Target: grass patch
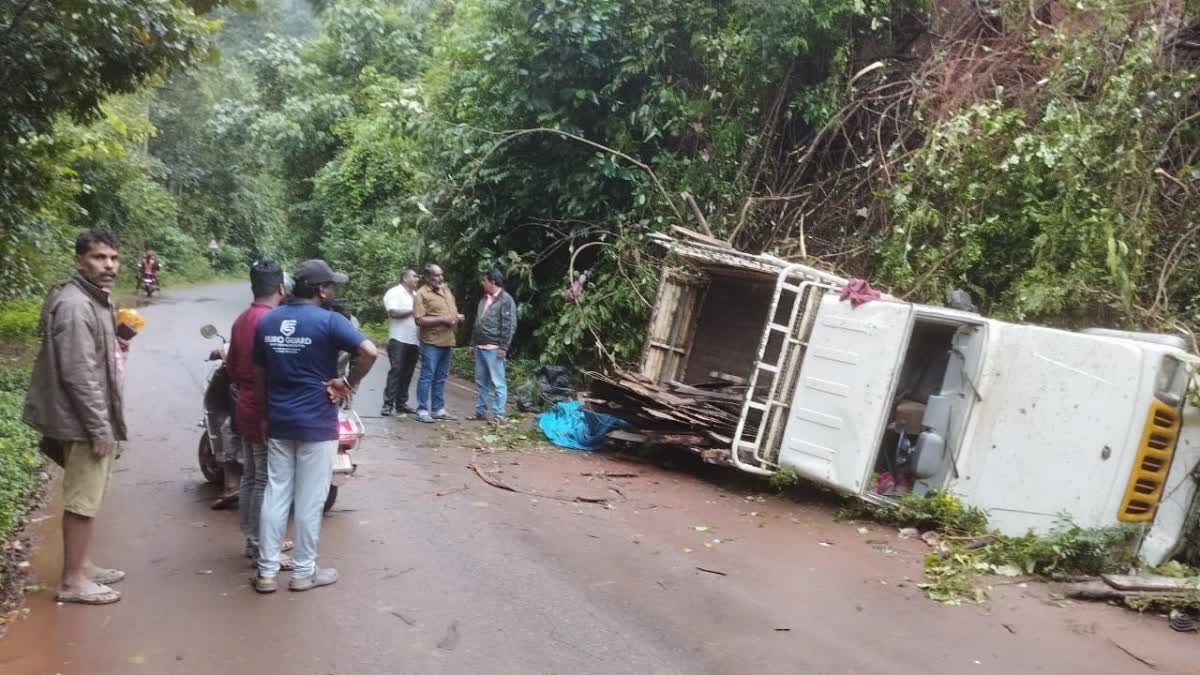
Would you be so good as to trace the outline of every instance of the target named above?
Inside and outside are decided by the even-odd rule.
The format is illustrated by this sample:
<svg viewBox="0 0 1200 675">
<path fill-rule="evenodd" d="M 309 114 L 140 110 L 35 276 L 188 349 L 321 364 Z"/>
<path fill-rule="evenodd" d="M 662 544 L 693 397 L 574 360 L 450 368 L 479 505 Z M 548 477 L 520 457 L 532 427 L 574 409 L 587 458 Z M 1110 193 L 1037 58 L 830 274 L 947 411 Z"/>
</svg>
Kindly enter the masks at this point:
<svg viewBox="0 0 1200 675">
<path fill-rule="evenodd" d="M 535 416 L 515 412 L 510 415 L 507 424 L 497 427 L 488 426 L 482 429 L 475 435 L 475 439 L 483 449 L 499 450 L 504 449 L 520 449 L 546 445 L 550 443 L 535 422 Z"/>
<path fill-rule="evenodd" d="M 834 516 L 840 519 L 869 519 L 899 527 L 911 527 L 926 531 L 932 531 L 955 536 L 971 536 L 984 534 L 987 529 L 987 516 L 979 509 L 963 505 L 952 495 L 932 492 L 924 496 L 906 495 L 887 505 L 874 505 L 858 499 L 852 499 Z"/>
<path fill-rule="evenodd" d="M 768 477 L 768 483 L 773 490 L 778 493 L 784 493 L 800 484 L 801 480 L 799 475 L 790 467 L 782 467 Z"/>
<path fill-rule="evenodd" d="M 920 586 L 931 599 L 948 604 L 966 602 L 983 603 L 988 598 L 989 588 L 980 584 L 980 577 L 992 575 L 1008 577 L 1027 576 L 1050 578 L 1059 575 L 1095 575 L 1129 570 L 1135 564 L 1134 545 L 1138 531 L 1132 527 L 1083 528 L 1073 524 L 1065 516 L 1050 533 L 1008 537 L 987 531 L 986 515 L 979 509 L 963 505 L 952 495 L 931 493 L 922 497 L 908 495 L 886 505 L 874 505 L 855 499 L 838 512 L 839 519 L 869 519 L 899 527 L 937 533 L 938 537 L 926 539 L 936 548 L 924 560 L 925 581 Z"/>
<path fill-rule="evenodd" d="M 37 328 L 40 318 L 41 302 L 32 298 L 22 298 L 0 305 L 0 339 L 6 342 L 23 341 L 32 341 L 36 336 Z"/>
</svg>

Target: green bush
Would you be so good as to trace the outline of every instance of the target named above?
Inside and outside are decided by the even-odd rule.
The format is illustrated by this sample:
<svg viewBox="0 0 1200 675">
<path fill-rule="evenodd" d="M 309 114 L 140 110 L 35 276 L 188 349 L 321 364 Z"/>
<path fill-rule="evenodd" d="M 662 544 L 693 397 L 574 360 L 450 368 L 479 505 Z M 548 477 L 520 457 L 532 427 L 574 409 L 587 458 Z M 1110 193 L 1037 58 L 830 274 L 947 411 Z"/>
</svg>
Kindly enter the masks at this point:
<svg viewBox="0 0 1200 675">
<path fill-rule="evenodd" d="M 870 518 L 899 527 L 913 527 L 925 531 L 934 531 L 954 535 L 981 535 L 987 530 L 987 515 L 978 508 L 964 505 L 952 495 L 931 492 L 923 496 L 905 495 L 885 504 L 876 505 L 854 498 L 836 515 L 840 519 Z"/>
<path fill-rule="evenodd" d="M 38 435 L 21 421 L 25 393 L 28 387 L 29 371 L 14 369 L 0 368 L 0 542 L 7 541 L 10 535 L 19 529 L 30 498 L 38 487 L 38 474 L 43 462 L 38 448 Z"/>
<path fill-rule="evenodd" d="M 252 257 L 246 249 L 233 244 L 223 244 L 216 255 L 212 257 L 211 266 L 219 272 L 245 274 L 252 261 Z"/>
<path fill-rule="evenodd" d="M 29 339 L 35 337 L 40 315 L 40 302 L 33 299 L 18 299 L 0 306 L 0 339 L 7 341 L 17 341 Z"/>
</svg>

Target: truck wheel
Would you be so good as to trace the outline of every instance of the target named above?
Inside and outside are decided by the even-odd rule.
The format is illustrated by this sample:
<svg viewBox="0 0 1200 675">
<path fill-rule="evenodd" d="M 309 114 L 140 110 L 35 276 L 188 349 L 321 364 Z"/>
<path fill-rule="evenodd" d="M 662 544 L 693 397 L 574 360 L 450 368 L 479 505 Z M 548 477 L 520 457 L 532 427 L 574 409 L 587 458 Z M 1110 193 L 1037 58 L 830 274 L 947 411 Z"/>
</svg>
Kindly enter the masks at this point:
<svg viewBox="0 0 1200 675">
<path fill-rule="evenodd" d="M 208 482 L 217 485 L 223 485 L 224 479 L 224 470 L 216 460 L 213 452 L 211 440 L 207 431 L 201 436 L 198 447 L 198 462 L 203 475 Z"/>
<path fill-rule="evenodd" d="M 328 513 L 334 504 L 338 495 L 338 486 L 331 484 L 323 507 L 323 513 Z"/>
</svg>

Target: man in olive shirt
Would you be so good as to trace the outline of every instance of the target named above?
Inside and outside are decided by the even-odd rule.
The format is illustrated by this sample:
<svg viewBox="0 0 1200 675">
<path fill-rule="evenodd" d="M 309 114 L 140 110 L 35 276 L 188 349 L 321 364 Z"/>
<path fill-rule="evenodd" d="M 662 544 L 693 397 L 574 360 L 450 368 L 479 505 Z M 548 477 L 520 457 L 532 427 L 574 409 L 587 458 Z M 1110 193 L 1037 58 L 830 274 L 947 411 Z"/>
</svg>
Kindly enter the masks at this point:
<svg viewBox="0 0 1200 675">
<path fill-rule="evenodd" d="M 419 329 L 421 368 L 417 390 L 417 419 L 422 422 L 432 423 L 436 420 L 447 420 L 454 419 L 446 412 L 444 394 L 457 327 L 465 318 L 458 311 L 455 299 L 449 288 L 445 286 L 443 270 L 438 265 L 430 263 L 425 268 L 425 284 L 414 296 L 413 315 Z"/>
</svg>

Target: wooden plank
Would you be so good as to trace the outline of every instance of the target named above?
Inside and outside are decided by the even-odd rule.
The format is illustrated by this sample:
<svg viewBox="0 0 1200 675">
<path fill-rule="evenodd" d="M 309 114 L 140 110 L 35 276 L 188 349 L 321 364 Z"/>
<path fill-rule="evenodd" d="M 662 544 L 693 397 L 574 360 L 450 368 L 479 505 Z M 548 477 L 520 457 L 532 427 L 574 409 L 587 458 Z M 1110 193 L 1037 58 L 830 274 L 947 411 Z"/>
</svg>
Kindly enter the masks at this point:
<svg viewBox="0 0 1200 675">
<path fill-rule="evenodd" d="M 644 433 L 648 438 L 649 442 L 664 445 L 678 445 L 687 446 L 700 445 L 706 440 L 703 434 L 695 433 L 668 433 L 662 432 L 648 431 Z"/>
<path fill-rule="evenodd" d="M 655 340 L 650 340 L 649 342 L 650 346 L 659 349 L 671 351 L 679 354 L 686 355 L 686 350 L 683 348 L 675 346 Z"/>
<path fill-rule="evenodd" d="M 708 431 L 707 434 L 711 439 L 723 445 L 728 447 L 732 447 L 733 439 L 730 437 L 721 435 L 711 431 Z"/>
<path fill-rule="evenodd" d="M 1128 575 L 1106 574 L 1101 577 L 1108 585 L 1118 590 L 1129 591 L 1167 592 L 1193 590 L 1200 589 L 1200 578 L 1179 578 L 1151 575 Z"/>
<path fill-rule="evenodd" d="M 681 226 L 673 225 L 671 229 L 673 233 L 681 235 L 712 246 L 721 248 L 732 249 L 732 246 L 727 241 L 720 240 Z"/>
<path fill-rule="evenodd" d="M 709 390 L 702 389 L 674 381 L 670 381 L 668 384 L 674 391 L 694 397 L 701 397 L 734 403 L 739 403 L 743 402 L 744 397 L 739 395 Z"/>
<path fill-rule="evenodd" d="M 607 436 L 612 439 L 634 443 L 645 443 L 648 439 L 647 435 L 618 429 L 610 432 Z"/>
<path fill-rule="evenodd" d="M 732 384 L 741 386 L 745 386 L 749 383 L 747 379 L 730 374 L 718 371 L 710 371 L 707 376 L 717 380 L 721 380 Z"/>
</svg>

